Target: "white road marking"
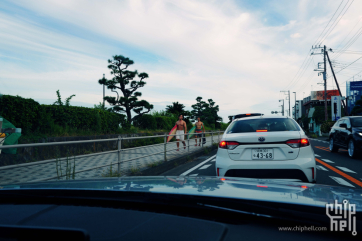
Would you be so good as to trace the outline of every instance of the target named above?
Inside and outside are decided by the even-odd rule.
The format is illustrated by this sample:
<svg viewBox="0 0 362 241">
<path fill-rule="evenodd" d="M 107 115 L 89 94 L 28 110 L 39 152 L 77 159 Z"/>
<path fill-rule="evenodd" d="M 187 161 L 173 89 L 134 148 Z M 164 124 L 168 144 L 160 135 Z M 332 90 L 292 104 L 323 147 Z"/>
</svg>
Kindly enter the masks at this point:
<svg viewBox="0 0 362 241">
<path fill-rule="evenodd" d="M 197 176 L 199 174 L 191 174 L 188 176 Z"/>
<path fill-rule="evenodd" d="M 215 162 L 217 160 L 215 159 L 210 162 Z"/>
<path fill-rule="evenodd" d="M 211 157 L 199 164 L 188 170 L 180 175 L 180 176 L 184 176 L 188 174 L 194 170 L 198 168 L 208 162 L 216 157 L 216 155 L 215 155 Z"/>
<path fill-rule="evenodd" d="M 335 181 L 341 185 L 352 187 L 354 187 L 354 186 L 343 179 L 342 178 L 330 176 L 330 178 L 331 178 Z"/>
<path fill-rule="evenodd" d="M 334 162 L 327 159 L 320 159 L 323 161 L 329 163 L 334 163 Z"/>
<path fill-rule="evenodd" d="M 317 169 L 325 171 L 329 171 L 327 169 L 322 166 L 318 165 L 317 164 Z"/>
<path fill-rule="evenodd" d="M 345 172 L 355 173 L 357 173 L 345 167 L 343 167 L 335 166 Z"/>
<path fill-rule="evenodd" d="M 316 154 L 315 155 L 315 156 L 320 157 L 320 155 Z"/>
<path fill-rule="evenodd" d="M 206 165 L 205 165 L 198 169 L 200 170 L 208 168 L 208 167 L 212 165 L 210 164 Z"/>
</svg>

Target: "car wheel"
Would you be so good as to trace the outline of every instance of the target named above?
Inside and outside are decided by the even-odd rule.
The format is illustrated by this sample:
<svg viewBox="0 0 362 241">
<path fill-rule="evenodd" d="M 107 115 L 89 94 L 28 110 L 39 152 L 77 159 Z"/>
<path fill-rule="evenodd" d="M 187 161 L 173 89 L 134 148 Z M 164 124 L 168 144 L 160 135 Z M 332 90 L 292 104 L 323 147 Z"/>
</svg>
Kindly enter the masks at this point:
<svg viewBox="0 0 362 241">
<path fill-rule="evenodd" d="M 357 156 L 357 152 L 354 140 L 352 139 L 350 139 L 348 143 L 348 155 L 352 158 L 356 158 Z"/>
<path fill-rule="evenodd" d="M 338 148 L 339 149 L 334 143 L 334 139 L 332 136 L 329 141 L 329 150 L 332 152 L 338 152 Z"/>
</svg>

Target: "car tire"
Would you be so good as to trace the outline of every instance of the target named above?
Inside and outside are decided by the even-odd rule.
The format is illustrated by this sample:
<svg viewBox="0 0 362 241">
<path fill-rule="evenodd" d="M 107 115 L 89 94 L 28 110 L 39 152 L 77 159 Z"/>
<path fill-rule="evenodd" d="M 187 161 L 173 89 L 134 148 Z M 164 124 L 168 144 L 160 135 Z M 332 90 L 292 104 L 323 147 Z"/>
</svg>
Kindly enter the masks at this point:
<svg viewBox="0 0 362 241">
<path fill-rule="evenodd" d="M 333 137 L 331 137 L 329 141 L 329 150 L 332 152 L 338 152 L 339 148 L 339 147 L 335 145 L 335 142 Z"/>
<path fill-rule="evenodd" d="M 358 154 L 357 150 L 356 149 L 355 141 L 353 139 L 349 139 L 348 144 L 348 153 L 349 157 L 354 158 L 352 159 L 357 158 Z"/>
</svg>

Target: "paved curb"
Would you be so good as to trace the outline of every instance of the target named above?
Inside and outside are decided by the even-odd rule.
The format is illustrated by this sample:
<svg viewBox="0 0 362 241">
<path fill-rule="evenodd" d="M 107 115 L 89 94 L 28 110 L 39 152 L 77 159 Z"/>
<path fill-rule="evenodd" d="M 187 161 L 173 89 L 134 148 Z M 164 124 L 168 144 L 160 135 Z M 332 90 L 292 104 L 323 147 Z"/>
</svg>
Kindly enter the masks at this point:
<svg viewBox="0 0 362 241">
<path fill-rule="evenodd" d="M 205 148 L 208 148 L 210 151 L 217 149 L 217 146 L 212 146 L 210 150 L 210 147 L 207 147 L 203 148 L 192 153 L 187 153 L 183 155 L 176 158 L 174 158 L 155 167 L 147 168 L 146 170 L 142 170 L 139 174 L 138 172 L 136 176 L 154 176 L 159 175 L 174 168 L 187 162 L 191 159 L 197 157 L 201 156 L 206 154 L 204 152 Z"/>
</svg>

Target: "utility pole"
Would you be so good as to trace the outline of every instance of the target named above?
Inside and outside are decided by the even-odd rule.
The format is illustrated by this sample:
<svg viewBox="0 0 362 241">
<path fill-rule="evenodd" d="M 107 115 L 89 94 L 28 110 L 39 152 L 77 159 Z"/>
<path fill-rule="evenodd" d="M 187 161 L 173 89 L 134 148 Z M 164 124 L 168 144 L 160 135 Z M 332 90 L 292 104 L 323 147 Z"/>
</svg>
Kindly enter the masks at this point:
<svg viewBox="0 0 362 241">
<path fill-rule="evenodd" d="M 290 112 L 291 114 L 290 109 L 290 91 L 288 89 L 288 93 L 289 107 L 289 118 L 290 116 Z"/>
<path fill-rule="evenodd" d="M 296 115 L 296 92 L 292 92 L 295 94 L 295 104 L 294 108 L 295 116 L 295 120 L 297 120 Z"/>
<path fill-rule="evenodd" d="M 329 62 L 332 73 L 337 87 L 340 95 L 342 98 L 342 92 L 341 94 L 340 88 L 335 75 L 334 70 L 331 63 L 331 62 L 327 51 L 326 54 L 328 59 L 328 63 Z M 345 116 L 348 116 L 348 111 L 346 105 L 343 100 L 341 100 L 345 111 Z M 347 103 L 347 98 L 346 101 Z"/>
<path fill-rule="evenodd" d="M 290 90 L 286 91 L 279 91 L 284 93 L 287 92 L 288 92 L 288 96 L 289 106 L 289 112 L 288 113 L 290 117 Z"/>
<path fill-rule="evenodd" d="M 326 65 L 327 67 L 326 62 L 326 47 L 324 44 L 324 52 L 323 50 L 324 56 L 324 72 L 323 76 L 324 82 L 324 96 L 325 104 L 324 102 L 325 106 L 325 121 L 329 120 L 328 119 L 327 102 L 327 81 L 326 77 L 327 73 L 326 70 L 327 72 Z"/>
<path fill-rule="evenodd" d="M 104 101 L 105 93 L 105 86 L 103 83 L 103 108 L 105 105 L 105 99 Z M 103 80 L 105 78 L 105 74 L 103 74 Z"/>
<path fill-rule="evenodd" d="M 280 100 L 279 101 L 279 102 L 283 101 L 282 110 L 282 114 L 284 117 L 284 99 Z"/>
<path fill-rule="evenodd" d="M 326 75 L 327 77 L 326 60 L 326 54 L 327 50 L 325 44 L 324 47 L 316 46 L 314 47 L 312 46 L 313 51 L 315 49 L 321 49 L 321 53 L 314 53 L 314 51 L 311 55 L 319 54 L 323 54 L 324 65 L 323 70 L 322 72 L 318 73 L 318 77 L 321 73 L 323 74 L 324 86 L 324 101 L 325 117 L 325 121 L 329 120 L 328 119 L 327 102 L 327 80 Z M 321 70 L 318 63 L 318 69 L 315 69 L 315 71 L 321 71 L 322 69 Z"/>
</svg>

